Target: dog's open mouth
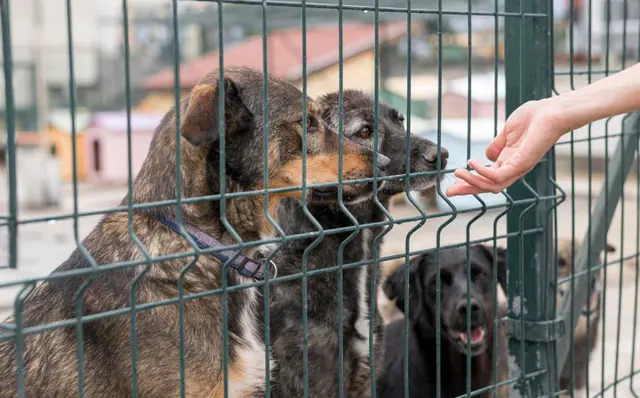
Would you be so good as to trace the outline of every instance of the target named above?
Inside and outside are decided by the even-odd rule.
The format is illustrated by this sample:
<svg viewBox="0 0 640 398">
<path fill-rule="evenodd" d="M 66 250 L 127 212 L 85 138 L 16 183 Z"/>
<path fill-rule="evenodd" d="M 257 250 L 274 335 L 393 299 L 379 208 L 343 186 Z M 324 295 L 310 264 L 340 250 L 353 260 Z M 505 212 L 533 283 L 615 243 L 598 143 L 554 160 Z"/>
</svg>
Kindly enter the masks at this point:
<svg viewBox="0 0 640 398">
<path fill-rule="evenodd" d="M 477 355 L 483 352 L 486 346 L 485 338 L 486 334 L 485 328 L 482 326 L 475 326 L 471 328 L 470 333 L 467 333 L 467 331 L 457 331 L 453 333 L 458 344 L 460 351 L 466 354 L 467 352 L 467 348 L 470 348 L 470 352 L 472 356 Z"/>
<path fill-rule="evenodd" d="M 459 332 L 458 334 L 463 343 L 467 344 L 467 340 L 473 345 L 480 343 L 484 340 L 485 331 L 483 327 L 473 327 L 470 334 L 467 334 L 467 332 Z"/>
</svg>

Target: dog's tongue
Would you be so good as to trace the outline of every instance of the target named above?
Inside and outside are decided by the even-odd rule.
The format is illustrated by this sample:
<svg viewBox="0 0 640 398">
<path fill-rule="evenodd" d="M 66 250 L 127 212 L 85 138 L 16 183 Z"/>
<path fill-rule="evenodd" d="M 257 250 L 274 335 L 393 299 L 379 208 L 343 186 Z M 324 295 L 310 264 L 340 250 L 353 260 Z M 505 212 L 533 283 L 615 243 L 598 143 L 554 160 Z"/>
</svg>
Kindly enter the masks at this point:
<svg viewBox="0 0 640 398">
<path fill-rule="evenodd" d="M 484 329 L 481 327 L 476 327 L 471 329 L 470 338 L 470 340 L 471 344 L 475 344 L 481 341 L 484 337 Z M 467 340 L 467 333 L 460 333 L 460 337 L 462 341 L 466 342 Z"/>
</svg>

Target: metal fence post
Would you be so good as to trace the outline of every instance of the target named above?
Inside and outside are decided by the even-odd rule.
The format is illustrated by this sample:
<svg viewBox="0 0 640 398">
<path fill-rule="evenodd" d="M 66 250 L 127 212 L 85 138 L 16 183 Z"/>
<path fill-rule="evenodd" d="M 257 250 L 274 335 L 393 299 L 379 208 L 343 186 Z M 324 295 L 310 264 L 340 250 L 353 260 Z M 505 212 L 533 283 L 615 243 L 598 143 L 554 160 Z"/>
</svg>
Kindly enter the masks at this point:
<svg viewBox="0 0 640 398">
<path fill-rule="evenodd" d="M 505 324 L 509 339 L 509 357 L 510 377 L 518 380 L 509 395 L 530 397 L 551 396 L 556 390 L 555 338 L 562 333 L 562 323 L 555 320 L 554 290 L 551 284 L 555 270 L 553 231 L 551 217 L 556 200 L 546 199 L 554 194 L 552 152 L 525 177 L 507 190 L 514 200 L 536 199 L 529 207 L 516 206 L 507 216 L 508 242 L 508 291 L 509 311 Z M 548 0 L 509 0 L 505 5 L 507 13 L 520 14 L 507 17 L 505 23 L 505 43 L 506 110 L 509 115 L 526 101 L 550 97 L 552 80 L 551 59 L 551 35 L 549 31 L 550 6 Z M 542 232 L 526 236 L 519 231 L 542 228 Z"/>
<path fill-rule="evenodd" d="M 7 158 L 9 213 L 8 221 L 9 249 L 9 268 L 17 268 L 17 262 L 18 247 L 17 243 L 18 229 L 18 206 L 16 172 L 16 137 L 14 95 L 13 86 L 13 64 L 11 44 L 10 17 L 9 4 L 9 0 L 2 0 L 0 3 L 0 15 L 2 34 L 3 58 L 3 67 L 5 83 L 5 107 L 7 138 Z"/>
</svg>

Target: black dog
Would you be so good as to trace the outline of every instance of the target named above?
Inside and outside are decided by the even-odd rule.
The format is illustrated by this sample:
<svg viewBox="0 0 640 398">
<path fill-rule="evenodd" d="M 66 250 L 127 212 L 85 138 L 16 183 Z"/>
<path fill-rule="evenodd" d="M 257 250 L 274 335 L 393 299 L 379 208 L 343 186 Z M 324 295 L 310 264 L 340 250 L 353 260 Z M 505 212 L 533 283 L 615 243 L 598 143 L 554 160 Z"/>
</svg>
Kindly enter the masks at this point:
<svg viewBox="0 0 640 398">
<path fill-rule="evenodd" d="M 467 263 L 466 248 L 442 249 L 440 253 L 441 325 L 441 397 L 454 397 L 466 393 L 467 349 L 471 354 L 471 391 L 485 387 L 493 383 L 493 343 L 494 327 L 493 248 L 481 244 L 469 247 L 471 284 L 467 285 Z M 409 397 L 435 397 L 437 388 L 436 331 L 436 287 L 437 269 L 436 254 L 431 252 L 412 259 L 409 264 L 409 312 L 403 311 L 409 318 Z M 386 398 L 404 397 L 404 319 L 399 319 L 388 324 L 385 330 L 385 357 L 383 374 L 378 383 L 379 396 Z M 404 311 L 404 268 L 398 268 L 385 282 L 383 287 L 386 295 L 391 299 L 395 299 L 399 309 Z M 498 247 L 498 268 L 497 279 L 504 289 L 506 283 L 506 269 L 505 250 Z M 467 316 L 471 319 L 471 333 L 467 332 Z M 506 346 L 502 346 L 501 356 L 506 354 Z M 504 342 L 503 335 L 498 339 Z"/>
<path fill-rule="evenodd" d="M 366 397 L 372 393 L 369 354 L 370 322 L 374 322 L 373 349 L 378 371 L 382 366 L 382 321 L 378 312 L 370 319 L 370 302 L 373 272 L 370 264 L 344 269 L 341 292 L 337 271 L 333 271 L 310 276 L 307 287 L 307 302 L 308 326 L 307 331 L 309 396 L 330 398 L 339 396 L 338 360 L 339 340 L 339 318 L 343 318 L 344 397 Z M 304 391 L 303 364 L 302 283 L 299 279 L 275 284 L 271 294 L 271 333 L 275 366 L 273 380 L 272 397 L 301 397 Z M 374 102 L 371 95 L 347 89 L 344 93 L 344 130 L 345 142 L 354 142 L 368 149 L 373 149 L 374 137 Z M 378 152 L 391 159 L 385 172 L 388 176 L 405 174 L 405 142 L 406 133 L 401 115 L 393 108 L 380 103 L 379 109 Z M 309 252 L 307 270 L 317 270 L 337 265 L 339 246 L 352 235 L 352 231 L 326 235 L 319 245 Z M 369 260 L 380 241 L 375 240 L 384 227 L 364 228 L 344 248 L 343 265 Z M 306 216 L 299 202 L 295 200 L 283 200 L 277 217 L 287 235 L 313 232 L 319 229 Z M 437 146 L 432 142 L 413 135 L 410 139 L 410 172 L 428 172 L 437 170 Z M 302 271 L 304 253 L 315 238 L 308 238 L 289 242 L 274 258 L 281 274 L 296 274 Z M 309 210 L 325 230 L 352 227 L 355 223 L 336 204 L 309 204 Z M 369 195 L 345 204 L 360 225 L 384 221 L 386 217 Z M 323 118 L 330 127 L 336 128 L 339 114 L 338 95 L 334 93 L 317 100 L 323 110 Z M 400 178 L 378 184 L 378 196 L 383 206 L 388 206 L 390 196 L 404 190 L 404 181 Z M 411 179 L 411 188 L 419 190 L 436 185 L 436 175 L 419 175 Z M 441 148 L 441 169 L 446 165 L 447 151 Z M 338 312 L 339 293 L 343 298 L 343 313 Z"/>
</svg>

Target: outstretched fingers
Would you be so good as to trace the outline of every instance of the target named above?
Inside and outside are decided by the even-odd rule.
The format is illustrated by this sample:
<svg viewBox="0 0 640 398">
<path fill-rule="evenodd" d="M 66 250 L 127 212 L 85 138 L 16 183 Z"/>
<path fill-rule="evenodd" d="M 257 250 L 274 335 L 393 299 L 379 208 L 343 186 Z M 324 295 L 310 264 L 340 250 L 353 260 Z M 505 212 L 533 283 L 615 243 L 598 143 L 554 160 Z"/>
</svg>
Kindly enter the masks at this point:
<svg viewBox="0 0 640 398">
<path fill-rule="evenodd" d="M 483 176 L 476 174 L 474 174 L 468 170 L 464 169 L 459 169 L 454 172 L 455 176 L 460 179 L 465 181 L 468 184 L 481 190 L 481 192 L 491 192 L 496 193 L 501 191 L 502 189 L 501 185 Z"/>
<path fill-rule="evenodd" d="M 468 184 L 465 180 L 458 180 L 455 184 L 447 188 L 445 192 L 446 196 L 449 197 L 478 194 L 485 192 L 483 190 Z"/>
</svg>

